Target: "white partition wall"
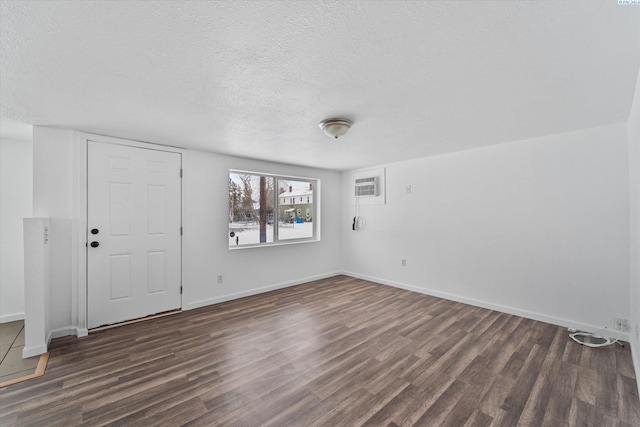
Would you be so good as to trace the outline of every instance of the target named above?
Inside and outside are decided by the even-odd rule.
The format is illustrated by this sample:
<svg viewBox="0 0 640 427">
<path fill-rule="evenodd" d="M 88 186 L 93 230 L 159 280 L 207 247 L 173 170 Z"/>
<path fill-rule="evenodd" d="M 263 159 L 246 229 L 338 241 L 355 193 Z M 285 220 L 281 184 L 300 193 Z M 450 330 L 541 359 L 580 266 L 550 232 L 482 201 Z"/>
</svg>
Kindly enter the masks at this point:
<svg viewBox="0 0 640 427">
<path fill-rule="evenodd" d="M 25 297 L 25 343 L 22 356 L 27 358 L 47 352 L 47 331 L 49 327 L 49 289 L 50 221 L 46 218 L 24 218 Z"/>
</svg>

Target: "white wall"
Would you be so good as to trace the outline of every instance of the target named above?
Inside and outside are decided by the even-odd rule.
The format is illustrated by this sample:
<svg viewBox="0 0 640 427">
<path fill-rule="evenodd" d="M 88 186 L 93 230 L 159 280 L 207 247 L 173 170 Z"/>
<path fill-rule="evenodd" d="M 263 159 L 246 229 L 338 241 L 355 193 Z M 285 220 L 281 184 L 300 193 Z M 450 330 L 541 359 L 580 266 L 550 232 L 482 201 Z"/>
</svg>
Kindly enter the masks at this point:
<svg viewBox="0 0 640 427">
<path fill-rule="evenodd" d="M 0 142 L 0 323 L 8 322 L 23 319 L 25 306 L 24 293 L 24 258 L 23 235 L 23 218 L 32 216 L 32 141 L 21 141 L 2 138 Z"/>
<path fill-rule="evenodd" d="M 640 378 L 640 72 L 636 84 L 634 100 L 631 110 L 628 126 L 629 154 L 630 210 L 631 225 L 630 242 L 630 281 L 631 343 L 636 373 L 636 378 Z M 638 381 L 639 393 L 640 391 L 640 381 Z"/>
<path fill-rule="evenodd" d="M 568 326 L 591 330 L 604 327 L 614 328 L 614 317 L 629 318 L 629 222 L 627 140 L 626 124 L 616 125 L 386 165 L 387 205 L 361 207 L 361 213 L 366 219 L 366 228 L 359 232 L 350 231 L 353 204 L 352 173 L 343 173 L 342 251 L 345 269 L 351 274 L 393 285 Z M 406 185 L 412 185 L 412 193 L 406 194 Z M 407 267 L 401 267 L 402 258 L 407 259 Z"/>
<path fill-rule="evenodd" d="M 339 253 L 340 237 L 339 223 L 340 215 L 340 176 L 338 172 L 297 167 L 194 151 L 187 151 L 184 161 L 185 170 L 184 185 L 186 197 L 184 219 L 185 233 L 184 237 L 185 301 L 183 308 L 189 309 L 267 290 L 333 275 L 341 270 Z M 229 169 L 235 169 L 321 179 L 321 241 L 294 245 L 251 248 L 229 251 L 228 246 L 228 179 Z M 216 284 L 217 275 L 223 275 L 223 284 Z"/>
</svg>

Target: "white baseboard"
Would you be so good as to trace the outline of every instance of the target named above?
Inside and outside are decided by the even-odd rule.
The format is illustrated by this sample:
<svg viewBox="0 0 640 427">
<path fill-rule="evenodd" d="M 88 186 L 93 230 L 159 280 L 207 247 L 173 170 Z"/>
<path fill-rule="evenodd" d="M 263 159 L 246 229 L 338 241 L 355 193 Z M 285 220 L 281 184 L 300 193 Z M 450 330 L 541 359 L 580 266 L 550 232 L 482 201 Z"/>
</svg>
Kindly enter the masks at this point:
<svg viewBox="0 0 640 427">
<path fill-rule="evenodd" d="M 47 352 L 47 346 L 43 344 L 43 345 L 34 346 L 28 347 L 27 346 L 23 347 L 22 354 L 22 359 L 31 357 L 38 356 Z"/>
<path fill-rule="evenodd" d="M 74 335 L 78 337 L 84 337 L 88 336 L 88 330 L 85 328 L 81 328 L 73 326 L 68 326 L 66 327 L 60 328 L 50 331 L 47 335 L 46 339 L 46 343 L 40 345 L 28 347 L 24 346 L 22 353 L 22 357 L 25 358 L 36 356 L 48 352 L 48 346 L 52 339 L 67 336 Z"/>
<path fill-rule="evenodd" d="M 601 326 L 593 325 L 553 316 L 489 302 L 470 298 L 426 288 L 419 287 L 402 283 L 369 276 L 347 271 L 341 273 L 353 277 L 407 290 L 479 307 L 497 311 L 564 327 L 576 329 L 581 331 L 594 332 L 604 335 L 606 335 Z M 616 338 L 625 341 L 629 341 L 629 333 L 624 332 L 610 331 L 607 338 Z"/>
<path fill-rule="evenodd" d="M 216 304 L 241 298 L 297 285 L 313 281 L 327 278 L 342 274 L 342 272 L 336 271 L 337 272 L 328 273 L 320 275 L 303 278 L 262 287 L 231 294 L 229 294 L 208 299 L 195 301 L 186 303 L 182 310 L 190 310 L 214 304 Z"/>
<path fill-rule="evenodd" d="M 75 335 L 77 337 L 83 337 L 88 335 L 88 330 L 85 328 L 81 328 L 74 326 L 66 326 L 68 327 L 58 328 L 49 332 L 46 341 L 48 346 L 52 339 L 58 338 L 66 336 L 71 336 Z"/>
<path fill-rule="evenodd" d="M 0 324 L 5 323 L 22 320 L 24 320 L 25 314 L 24 312 L 19 312 L 21 313 L 16 313 L 0 315 Z"/>
</svg>

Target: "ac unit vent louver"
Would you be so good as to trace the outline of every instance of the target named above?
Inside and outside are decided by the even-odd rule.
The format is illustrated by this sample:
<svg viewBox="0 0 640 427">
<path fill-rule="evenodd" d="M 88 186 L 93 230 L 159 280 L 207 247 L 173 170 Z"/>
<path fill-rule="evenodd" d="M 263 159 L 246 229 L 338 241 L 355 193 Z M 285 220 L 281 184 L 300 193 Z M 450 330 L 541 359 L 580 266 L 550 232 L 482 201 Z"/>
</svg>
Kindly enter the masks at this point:
<svg viewBox="0 0 640 427">
<path fill-rule="evenodd" d="M 368 177 L 366 178 L 360 178 L 355 180 L 355 197 L 374 197 L 378 195 L 377 190 L 377 177 Z"/>
</svg>

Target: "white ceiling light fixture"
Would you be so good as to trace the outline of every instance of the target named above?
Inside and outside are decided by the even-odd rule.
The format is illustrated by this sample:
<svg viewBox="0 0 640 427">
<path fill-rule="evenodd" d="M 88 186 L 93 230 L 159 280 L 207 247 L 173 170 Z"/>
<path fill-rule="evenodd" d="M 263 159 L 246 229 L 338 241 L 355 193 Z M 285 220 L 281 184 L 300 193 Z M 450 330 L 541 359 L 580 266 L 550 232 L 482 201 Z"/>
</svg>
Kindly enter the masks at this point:
<svg viewBox="0 0 640 427">
<path fill-rule="evenodd" d="M 319 126 L 323 131 L 326 135 L 332 138 L 337 139 L 345 134 L 353 124 L 351 120 L 344 118 L 334 118 L 330 119 L 327 119 L 320 122 Z"/>
</svg>

